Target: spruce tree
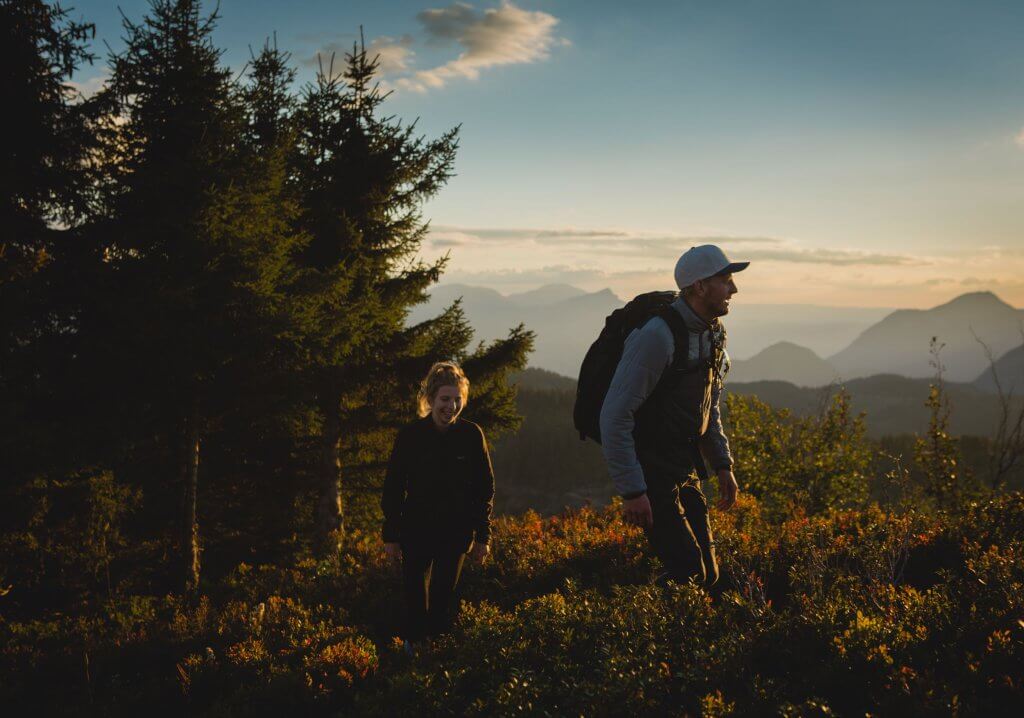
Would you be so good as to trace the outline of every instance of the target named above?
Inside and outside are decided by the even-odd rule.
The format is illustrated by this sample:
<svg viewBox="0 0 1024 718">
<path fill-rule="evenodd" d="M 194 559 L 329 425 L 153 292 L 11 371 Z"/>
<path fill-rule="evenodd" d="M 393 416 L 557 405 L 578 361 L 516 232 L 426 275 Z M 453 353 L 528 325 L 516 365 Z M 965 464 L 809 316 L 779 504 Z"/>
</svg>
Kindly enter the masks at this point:
<svg viewBox="0 0 1024 718">
<path fill-rule="evenodd" d="M 109 291 L 105 293 L 111 352 L 120 392 L 128 411 L 140 422 L 170 438 L 181 509 L 177 546 L 185 588 L 195 589 L 200 573 L 198 497 L 201 444 L 258 376 L 259 357 L 287 335 L 287 319 L 282 307 L 293 234 L 280 202 L 286 179 L 285 167 L 249 144 L 243 100 L 211 39 L 217 12 L 204 17 L 196 0 L 153 0 L 149 15 L 139 24 L 124 19 L 126 50 L 112 58 L 111 82 L 105 96 L 109 116 L 118 118 L 107 139 L 109 193 L 103 219 L 94 229 L 102 238 L 109 271 Z"/>
<path fill-rule="evenodd" d="M 346 57 L 342 76 L 333 73 L 333 58 L 304 91 L 298 116 L 300 135 L 298 174 L 303 191 L 301 225 L 310 242 L 298 258 L 304 270 L 304 302 L 309 309 L 306 339 L 308 363 L 304 372 L 311 401 L 317 409 L 319 453 L 315 534 L 319 548 L 334 549 L 344 531 L 341 468 L 344 459 L 355 475 L 361 468 L 378 466 L 392 428 L 411 417 L 413 389 L 433 361 L 444 358 L 464 358 L 482 371 L 480 412 L 487 418 L 509 421 L 510 394 L 502 379 L 510 366 L 523 366 L 533 336 L 519 328 L 504 345 L 464 352 L 472 335 L 458 306 L 419 327 L 405 328 L 409 308 L 425 299 L 425 291 L 440 277 L 446 258 L 427 264 L 415 258 L 429 227 L 422 217 L 421 205 L 440 190 L 452 175 L 459 137 L 457 127 L 430 141 L 416 134 L 415 124 L 406 125 L 380 112 L 385 98 L 374 78 L 379 64 L 360 42 Z"/>
<path fill-rule="evenodd" d="M 66 9 L 37 0 L 0 0 L 0 92 L 10 108 L 0 142 L 0 381 L 0 455 L 6 456 L 4 480 L 13 481 L 41 471 L 56 460 L 59 435 L 67 437 L 54 406 L 64 394 L 68 357 L 73 357 L 79 309 L 70 290 L 70 263 L 90 260 L 82 251 L 79 228 L 90 208 L 88 157 L 93 145 L 84 104 L 69 82 L 81 64 L 94 60 L 86 45 L 95 32 L 92 25 L 70 20 Z"/>
<path fill-rule="evenodd" d="M 59 230 L 52 224 L 73 225 L 81 217 L 84 195 L 82 164 L 88 145 L 84 118 L 69 80 L 82 63 L 94 59 L 85 42 L 94 34 L 94 26 L 68 20 L 68 13 L 58 5 L 49 5 L 39 0 L 0 0 L 0 90 L 12 111 L 7 113 L 6 131 L 0 137 L 0 226 L 4 227 L 0 245 L 0 285 L 26 275 L 46 262 L 49 242 Z"/>
</svg>

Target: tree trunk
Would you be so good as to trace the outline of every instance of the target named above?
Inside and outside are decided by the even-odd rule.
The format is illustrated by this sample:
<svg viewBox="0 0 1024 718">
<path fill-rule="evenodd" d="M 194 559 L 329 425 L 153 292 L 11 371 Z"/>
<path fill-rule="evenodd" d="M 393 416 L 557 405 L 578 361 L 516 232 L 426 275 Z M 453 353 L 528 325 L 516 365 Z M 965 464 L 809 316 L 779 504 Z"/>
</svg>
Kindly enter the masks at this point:
<svg viewBox="0 0 1024 718">
<path fill-rule="evenodd" d="M 198 403 L 194 402 L 185 420 L 181 471 L 184 498 L 180 558 L 182 565 L 184 590 L 188 593 L 194 592 L 198 587 L 200 568 L 199 530 L 197 519 L 197 494 L 200 444 Z"/>
<path fill-rule="evenodd" d="M 340 439 L 340 409 L 336 403 L 324 407 L 321 434 L 321 446 L 318 481 L 319 489 L 316 522 L 316 537 L 319 550 L 323 553 L 329 553 L 338 550 L 344 530 L 344 524 L 341 491 L 339 443 Z"/>
</svg>

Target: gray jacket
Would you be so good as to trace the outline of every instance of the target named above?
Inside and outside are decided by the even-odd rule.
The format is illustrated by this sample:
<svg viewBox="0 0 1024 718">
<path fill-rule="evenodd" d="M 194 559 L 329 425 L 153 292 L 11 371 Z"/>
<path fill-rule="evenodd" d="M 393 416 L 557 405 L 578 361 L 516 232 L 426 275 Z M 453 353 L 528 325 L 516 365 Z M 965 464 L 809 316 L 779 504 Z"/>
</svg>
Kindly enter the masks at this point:
<svg viewBox="0 0 1024 718">
<path fill-rule="evenodd" d="M 674 349 L 673 332 L 662 318 L 654 317 L 627 337 L 622 355 L 602 406 L 600 421 L 602 448 L 616 491 L 622 495 L 645 491 L 647 486 L 637 455 L 633 434 L 636 413 L 655 388 L 664 370 L 672 364 Z M 713 389 L 708 429 L 699 442 L 702 452 L 715 470 L 731 467 L 733 463 L 728 441 L 723 430 L 719 408 L 721 384 L 717 382 Z M 689 360 L 694 362 L 708 358 L 712 350 L 709 325 L 694 313 L 680 295 L 671 306 L 680 313 L 689 329 Z M 723 375 L 728 367 L 727 355 Z"/>
</svg>

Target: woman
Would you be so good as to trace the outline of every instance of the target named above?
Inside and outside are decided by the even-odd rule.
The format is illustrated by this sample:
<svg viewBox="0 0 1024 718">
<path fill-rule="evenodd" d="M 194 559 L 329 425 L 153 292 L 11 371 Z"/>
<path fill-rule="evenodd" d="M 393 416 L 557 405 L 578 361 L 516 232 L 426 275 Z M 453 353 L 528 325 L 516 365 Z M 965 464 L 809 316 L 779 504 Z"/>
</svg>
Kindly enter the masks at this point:
<svg viewBox="0 0 1024 718">
<path fill-rule="evenodd" d="M 401 560 L 409 622 L 405 633 L 407 651 L 413 643 L 448 631 L 454 618 L 454 595 L 467 551 L 474 562 L 481 564 L 489 552 L 490 519 L 494 492 L 493 472 L 483 432 L 477 424 L 458 418 L 468 399 L 469 382 L 459 366 L 449 361 L 434 364 L 421 384 L 418 398 L 420 418 L 402 428 L 396 438 L 385 478 L 382 505 L 384 516 L 383 537 L 387 559 L 394 565 Z"/>
</svg>

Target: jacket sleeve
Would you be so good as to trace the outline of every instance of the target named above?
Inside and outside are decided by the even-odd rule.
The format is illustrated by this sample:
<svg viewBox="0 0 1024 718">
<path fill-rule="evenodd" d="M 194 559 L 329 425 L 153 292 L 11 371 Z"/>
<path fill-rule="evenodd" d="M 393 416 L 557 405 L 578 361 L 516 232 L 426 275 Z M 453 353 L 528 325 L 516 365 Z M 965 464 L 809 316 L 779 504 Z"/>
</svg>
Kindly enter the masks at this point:
<svg viewBox="0 0 1024 718">
<path fill-rule="evenodd" d="M 473 479 L 472 512 L 472 521 L 475 541 L 481 543 L 489 543 L 491 518 L 495 488 L 493 470 L 486 439 L 482 431 L 478 426 L 477 431 L 479 438 L 476 461 Z"/>
<path fill-rule="evenodd" d="M 408 440 L 405 430 L 400 430 L 395 440 L 386 471 L 381 502 L 384 517 L 383 530 L 383 541 L 387 543 L 400 542 L 402 517 L 406 495 L 408 476 L 407 468 L 408 462 L 406 457 Z"/>
<path fill-rule="evenodd" d="M 652 319 L 627 337 L 622 355 L 602 406 L 600 417 L 600 427 L 602 439 L 602 450 L 612 481 L 617 492 L 628 499 L 646 492 L 646 481 L 637 456 L 633 433 L 635 426 L 635 414 L 653 391 L 665 369 L 671 364 L 674 347 L 673 337 L 667 324 L 662 319 Z"/>
</svg>

